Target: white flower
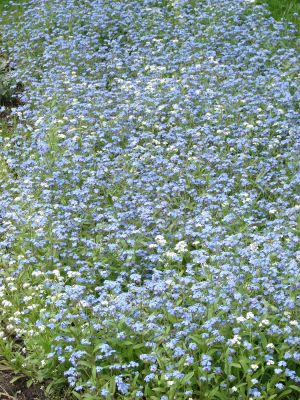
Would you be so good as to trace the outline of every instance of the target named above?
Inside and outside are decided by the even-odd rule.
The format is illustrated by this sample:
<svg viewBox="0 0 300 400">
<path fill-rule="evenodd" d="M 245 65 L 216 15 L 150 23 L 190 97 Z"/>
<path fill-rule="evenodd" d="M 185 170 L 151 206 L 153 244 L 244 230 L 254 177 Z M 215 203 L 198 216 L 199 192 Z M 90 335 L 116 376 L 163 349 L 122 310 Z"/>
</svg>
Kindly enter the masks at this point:
<svg viewBox="0 0 300 400">
<path fill-rule="evenodd" d="M 172 386 L 174 383 L 174 381 L 168 381 L 166 382 L 168 386 Z"/>
<path fill-rule="evenodd" d="M 248 319 L 250 319 L 254 318 L 254 314 L 252 312 L 248 312 L 246 315 L 247 320 Z"/>
<path fill-rule="evenodd" d="M 10 332 L 14 332 L 15 331 L 15 327 L 11 324 L 8 324 L 6 327 L 7 331 Z"/>
<path fill-rule="evenodd" d="M 256 364 L 251 364 L 251 369 L 253 369 L 255 371 L 260 367 Z"/>
<path fill-rule="evenodd" d="M 240 344 L 241 337 L 238 335 L 234 335 L 233 339 L 230 339 L 229 341 L 231 345 L 238 344 Z"/>
<path fill-rule="evenodd" d="M 11 302 L 7 300 L 3 300 L 2 303 L 2 304 L 4 307 L 8 307 L 12 306 L 12 303 Z"/>
<path fill-rule="evenodd" d="M 247 319 L 242 316 L 239 317 L 238 318 L 237 316 L 236 321 L 240 323 L 246 321 L 246 320 Z"/>
<path fill-rule="evenodd" d="M 79 306 L 83 308 L 89 307 L 89 303 L 87 301 L 83 300 L 82 300 L 78 302 L 78 306 Z"/>
<path fill-rule="evenodd" d="M 275 347 L 273 343 L 268 343 L 270 344 L 267 344 L 266 348 L 269 349 L 274 349 Z"/>
<path fill-rule="evenodd" d="M 166 279 L 166 284 L 169 286 L 174 285 L 175 282 L 173 281 L 175 280 L 169 279 L 167 281 Z"/>
<path fill-rule="evenodd" d="M 174 252 L 169 251 L 165 253 L 167 257 L 173 259 L 177 257 L 177 254 Z"/>
<path fill-rule="evenodd" d="M 290 320 L 290 325 L 294 326 L 298 326 L 298 321 L 296 320 L 292 320 L 291 322 Z"/>
<path fill-rule="evenodd" d="M 274 361 L 272 360 L 268 360 L 267 363 L 267 365 L 274 365 Z"/>
<path fill-rule="evenodd" d="M 30 311 L 31 310 L 35 309 L 39 306 L 37 304 L 32 304 L 27 307 Z"/>
<path fill-rule="evenodd" d="M 80 275 L 80 272 L 76 271 L 68 271 L 67 274 L 68 278 L 79 277 L 80 277 L 81 273 Z"/>
<path fill-rule="evenodd" d="M 183 252 L 187 251 L 187 243 L 185 241 L 181 241 L 177 243 L 175 247 L 175 250 L 180 253 L 185 253 Z"/>
<path fill-rule="evenodd" d="M 259 246 L 258 243 L 254 242 L 250 244 L 249 247 L 251 251 L 256 251 L 257 250 Z"/>
<path fill-rule="evenodd" d="M 36 270 L 32 272 L 32 276 L 37 277 L 43 274 L 41 271 Z"/>
<path fill-rule="evenodd" d="M 261 324 L 265 325 L 269 325 L 270 323 L 270 321 L 266 319 L 265 319 L 261 321 Z"/>
<path fill-rule="evenodd" d="M 38 327 L 39 331 L 43 332 L 44 330 L 45 332 L 46 327 L 43 325 L 39 325 Z"/>
<path fill-rule="evenodd" d="M 158 235 L 155 237 L 155 241 L 156 241 L 158 245 L 163 246 L 167 244 L 165 243 L 167 243 L 165 239 L 162 235 Z"/>
<path fill-rule="evenodd" d="M 230 389 L 231 393 L 237 392 L 237 390 L 238 390 L 236 386 L 234 386 Z"/>
</svg>

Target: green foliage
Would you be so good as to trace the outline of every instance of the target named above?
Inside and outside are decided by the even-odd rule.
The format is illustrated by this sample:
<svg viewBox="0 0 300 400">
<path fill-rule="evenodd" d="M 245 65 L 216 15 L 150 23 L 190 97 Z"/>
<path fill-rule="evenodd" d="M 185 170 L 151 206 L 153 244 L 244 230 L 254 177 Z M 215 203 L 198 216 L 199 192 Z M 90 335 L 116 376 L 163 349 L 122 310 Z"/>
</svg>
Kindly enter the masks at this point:
<svg viewBox="0 0 300 400">
<path fill-rule="evenodd" d="M 267 3 L 270 10 L 275 19 L 279 20 L 284 19 L 293 23 L 299 30 L 300 26 L 300 0 L 259 0 L 257 1 L 259 4 L 263 4 Z"/>
</svg>

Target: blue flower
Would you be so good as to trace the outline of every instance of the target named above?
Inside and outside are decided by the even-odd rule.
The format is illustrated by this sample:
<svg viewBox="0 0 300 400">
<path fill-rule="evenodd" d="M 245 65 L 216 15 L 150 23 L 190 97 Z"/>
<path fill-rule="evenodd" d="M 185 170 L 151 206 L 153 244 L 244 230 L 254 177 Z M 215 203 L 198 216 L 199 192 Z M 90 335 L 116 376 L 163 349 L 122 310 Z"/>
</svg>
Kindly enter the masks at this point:
<svg viewBox="0 0 300 400">
<path fill-rule="evenodd" d="M 110 393 L 108 389 L 103 389 L 101 390 L 101 394 L 104 398 L 105 397 L 109 396 Z"/>
</svg>

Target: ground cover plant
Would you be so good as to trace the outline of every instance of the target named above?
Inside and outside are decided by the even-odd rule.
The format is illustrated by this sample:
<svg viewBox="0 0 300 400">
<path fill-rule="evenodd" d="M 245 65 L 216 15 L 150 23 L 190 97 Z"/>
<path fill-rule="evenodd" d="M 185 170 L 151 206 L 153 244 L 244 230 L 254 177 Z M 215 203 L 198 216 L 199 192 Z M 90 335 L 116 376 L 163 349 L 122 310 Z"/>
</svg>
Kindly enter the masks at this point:
<svg viewBox="0 0 300 400">
<path fill-rule="evenodd" d="M 300 399 L 300 369 L 299 170 L 299 58 L 296 29 L 290 22 L 274 20 L 266 6 L 243 0 L 122 0 L 30 0 L 14 3 L 1 14 L 3 42 L 15 68 L 10 76 L 24 85 L 19 106 L 9 110 L 16 126 L 13 131 L 2 128 L 0 146 L 1 173 L 0 228 L 0 291 L 1 313 L 0 351 L 3 366 L 35 381 L 48 383 L 47 393 L 69 390 L 69 398 L 87 400 L 110 399 L 183 400 L 222 399 Z"/>
</svg>

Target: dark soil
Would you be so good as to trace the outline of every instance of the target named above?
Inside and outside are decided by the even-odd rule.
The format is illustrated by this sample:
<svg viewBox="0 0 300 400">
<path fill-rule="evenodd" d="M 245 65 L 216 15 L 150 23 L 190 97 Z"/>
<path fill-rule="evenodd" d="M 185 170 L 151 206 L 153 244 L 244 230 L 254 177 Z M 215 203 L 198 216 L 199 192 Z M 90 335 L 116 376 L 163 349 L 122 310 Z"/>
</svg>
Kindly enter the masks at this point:
<svg viewBox="0 0 300 400">
<path fill-rule="evenodd" d="M 21 378 L 12 383 L 10 381 L 16 377 L 12 374 L 7 372 L 0 371 L 0 400 L 47 400 L 46 396 L 39 385 L 33 384 L 29 387 L 27 387 L 27 382 L 26 378 Z"/>
</svg>

